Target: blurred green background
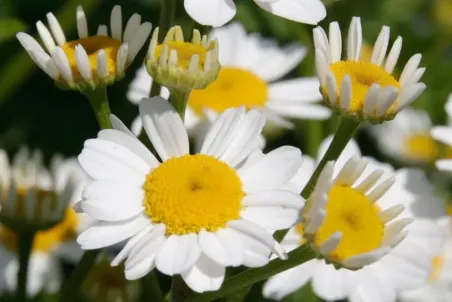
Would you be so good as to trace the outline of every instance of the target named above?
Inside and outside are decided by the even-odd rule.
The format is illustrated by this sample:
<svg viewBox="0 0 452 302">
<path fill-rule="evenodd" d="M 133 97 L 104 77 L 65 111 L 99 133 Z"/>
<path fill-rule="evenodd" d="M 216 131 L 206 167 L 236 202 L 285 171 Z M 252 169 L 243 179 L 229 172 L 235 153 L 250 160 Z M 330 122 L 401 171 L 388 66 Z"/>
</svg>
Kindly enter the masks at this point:
<svg viewBox="0 0 452 302">
<path fill-rule="evenodd" d="M 56 14 L 69 39 L 75 38 L 75 10 L 77 5 L 82 4 L 88 17 L 90 33 L 94 32 L 99 24 L 109 24 L 110 12 L 113 5 L 118 4 L 122 5 L 124 21 L 134 13 L 139 13 L 143 20 L 152 22 L 155 27 L 159 22 L 159 0 L 125 0 L 121 1 L 101 0 L 0 0 L 0 147 L 12 154 L 22 145 L 42 149 L 47 160 L 56 152 L 71 156 L 76 155 L 81 151 L 84 140 L 96 135 L 98 127 L 88 101 L 79 92 L 58 90 L 51 79 L 34 64 L 15 38 L 16 32 L 21 31 L 36 35 L 35 23 L 39 20 L 45 20 L 46 13 L 51 11 Z M 328 7 L 328 17 L 319 24 L 326 27 L 330 21 L 338 20 L 343 30 L 347 29 L 352 16 L 362 16 L 364 40 L 372 46 L 383 24 L 390 25 L 392 42 L 400 34 L 403 38 L 403 46 L 397 73 L 402 68 L 412 54 L 423 53 L 422 65 L 428 68 L 422 80 L 427 84 L 427 89 L 414 105 L 427 110 L 435 123 L 445 123 L 445 115 L 443 106 L 452 88 L 450 75 L 452 68 L 452 0 L 324 0 Z M 271 15 L 258 7 L 250 0 L 236 0 L 238 11 L 237 18 L 251 32 L 259 32 L 263 35 L 277 39 L 281 44 L 298 41 L 309 47 L 310 53 L 297 70 L 293 71 L 289 76 L 310 76 L 314 74 L 314 57 L 312 39 L 312 26 L 295 23 Z M 331 131 L 331 122 L 302 122 L 298 123 L 296 132 L 288 131 L 270 140 L 268 147 L 272 148 L 283 143 L 301 146 L 303 151 L 314 154 L 319 141 Z M 126 98 L 127 87 L 144 58 L 145 46 L 123 80 L 108 89 L 112 111 L 129 126 L 138 112 L 137 107 L 129 103 Z M 364 153 L 382 159 L 381 155 L 376 152 L 375 143 L 362 131 L 357 137 Z M 187 33 L 194 25 L 183 9 L 183 0 L 178 0 L 177 21 Z M 320 301 L 315 297 L 306 293 L 310 290 L 304 289 L 287 298 L 286 301 Z M 247 300 L 252 302 L 259 293 L 259 288 L 253 288 Z M 312 133 L 318 133 L 319 137 L 313 137 Z"/>
<path fill-rule="evenodd" d="M 20 0 L 0 0 L 0 147 L 14 153 L 23 144 L 42 149 L 47 159 L 56 151 L 70 156 L 80 153 L 84 139 L 95 136 L 98 128 L 89 104 L 78 92 L 58 90 L 50 79 L 34 65 L 15 37 L 16 32 L 23 31 L 35 35 L 36 31 L 35 25 L 38 20 L 45 20 L 46 13 L 50 11 L 56 14 L 69 39 L 75 38 L 75 7 L 82 4 L 87 14 L 90 31 L 94 32 L 99 24 L 109 24 L 110 11 L 114 4 L 122 4 L 124 20 L 137 11 L 144 20 L 152 22 L 155 27 L 158 23 L 159 0 L 129 0 L 125 1 L 97 0 L 42 0 L 38 1 Z M 328 16 L 320 25 L 326 26 L 330 21 L 337 20 L 343 29 L 347 29 L 352 16 L 361 16 L 365 41 L 371 45 L 383 24 L 390 25 L 392 41 L 400 34 L 403 38 L 403 47 L 399 67 L 399 71 L 413 53 L 423 53 L 422 65 L 428 67 L 423 79 L 428 87 L 415 106 L 427 109 L 436 123 L 442 123 L 445 119 L 443 105 L 450 90 L 450 71 L 452 67 L 452 0 L 381 0 L 377 1 L 347 0 L 326 0 Z M 312 49 L 312 26 L 300 24 L 278 18 L 260 9 L 250 0 L 237 0 L 238 13 L 236 18 L 251 32 L 260 32 L 265 36 L 276 38 L 281 44 L 297 40 Z M 129 103 L 125 97 L 128 84 L 134 76 L 144 57 L 144 48 L 123 80 L 108 89 L 112 111 L 129 125 L 137 113 L 137 108 Z M 303 123 L 297 128 L 299 133 L 287 132 L 269 146 L 277 145 L 281 142 L 305 146 L 308 129 L 317 127 L 319 122 Z M 290 76 L 314 74 L 313 51 Z M 183 0 L 178 0 L 177 21 L 187 32 L 193 25 L 183 9 Z M 359 135 L 359 141 L 366 141 L 364 153 L 373 153 L 372 142 L 364 135 Z M 314 143 L 310 150 L 313 154 L 315 147 Z M 321 135 L 328 134 L 325 129 Z"/>
</svg>

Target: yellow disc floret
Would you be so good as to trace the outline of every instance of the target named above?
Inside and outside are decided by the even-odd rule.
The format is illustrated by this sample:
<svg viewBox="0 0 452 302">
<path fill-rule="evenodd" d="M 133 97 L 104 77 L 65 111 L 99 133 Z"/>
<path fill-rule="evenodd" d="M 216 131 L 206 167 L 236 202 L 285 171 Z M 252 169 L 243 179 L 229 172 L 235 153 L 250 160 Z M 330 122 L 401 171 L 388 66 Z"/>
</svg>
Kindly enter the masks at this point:
<svg viewBox="0 0 452 302">
<path fill-rule="evenodd" d="M 188 69 L 190 61 L 193 55 L 198 55 L 199 59 L 198 68 L 202 69 L 204 64 L 207 52 L 207 49 L 202 46 L 187 42 L 175 41 L 169 41 L 171 42 L 166 42 L 157 46 L 155 50 L 155 57 L 159 58 L 162 53 L 164 46 L 168 47 L 168 54 L 173 50 L 177 51 L 178 66 L 184 69 Z"/>
<path fill-rule="evenodd" d="M 392 86 L 399 89 L 401 84 L 390 74 L 380 67 L 369 62 L 359 61 L 340 61 L 331 65 L 330 69 L 333 73 L 335 77 L 337 90 L 336 92 L 338 101 L 339 103 L 341 85 L 343 78 L 347 75 L 349 75 L 351 79 L 351 85 L 352 89 L 350 107 L 350 112 L 358 112 L 362 110 L 366 95 L 371 85 L 375 83 L 380 85 L 380 87 Z M 327 95 L 327 88 L 323 86 L 323 94 Z M 393 112 L 394 103 L 391 108 L 389 108 L 388 113 Z"/>
<path fill-rule="evenodd" d="M 199 154 L 195 155 L 186 155 L 176 158 L 172 158 L 163 163 L 149 174 L 143 187 L 145 194 L 144 204 L 147 214 L 154 224 L 165 223 L 167 235 L 175 234 L 179 235 L 193 233 L 198 233 L 203 229 L 210 231 L 215 231 L 226 226 L 227 221 L 238 219 L 241 208 L 241 201 L 244 195 L 241 181 L 235 170 L 222 161 L 207 155 Z"/>
<path fill-rule="evenodd" d="M 413 135 L 408 138 L 405 145 L 405 152 L 409 157 L 426 162 L 432 162 L 436 160 L 439 154 L 439 149 L 437 144 L 432 137 L 428 134 L 416 134 L 418 135 Z"/>
<path fill-rule="evenodd" d="M 432 282 L 438 280 L 440 275 L 441 275 L 442 270 L 444 267 L 445 260 L 443 255 L 438 255 L 432 259 L 432 269 L 429 276 L 429 281 Z"/>
<path fill-rule="evenodd" d="M 71 209 L 68 209 L 63 220 L 48 230 L 38 231 L 35 236 L 33 242 L 32 251 L 37 252 L 46 252 L 62 243 L 74 240 L 76 236 L 77 218 L 75 211 Z M 17 250 L 17 237 L 16 233 L 7 227 L 1 225 L 0 230 L 0 242 L 6 246 L 9 250 Z"/>
<path fill-rule="evenodd" d="M 246 106 L 248 109 L 256 107 L 263 107 L 268 98 L 268 87 L 266 82 L 253 73 L 240 68 L 226 67 L 221 68 L 217 78 L 214 82 L 202 90 L 193 90 L 190 95 L 188 103 L 193 110 L 199 115 L 203 115 L 203 108 L 208 108 L 220 112 L 232 107 Z"/>
<path fill-rule="evenodd" d="M 329 193 L 329 198 L 326 207 L 326 216 L 324 222 L 314 235 L 314 244 L 319 247 L 336 232 L 341 232 L 342 236 L 339 244 L 335 250 L 328 255 L 329 259 L 340 262 L 346 259 L 356 255 L 368 252 L 380 247 L 384 236 L 384 225 L 378 216 L 380 209 L 370 201 L 368 197 L 347 185 L 341 185 L 335 184 Z"/>
<path fill-rule="evenodd" d="M 62 47 L 62 49 L 65 53 L 69 61 L 70 66 L 73 74 L 75 78 L 81 79 L 81 76 L 78 70 L 75 53 L 75 47 L 79 45 L 83 46 L 88 55 L 92 72 L 94 79 L 98 76 L 97 67 L 97 56 L 100 50 L 104 50 L 107 60 L 107 64 L 108 74 L 112 75 L 116 74 L 117 66 L 117 53 L 121 45 L 121 41 L 111 38 L 107 36 L 92 36 L 90 37 L 84 38 L 66 43 Z"/>
</svg>

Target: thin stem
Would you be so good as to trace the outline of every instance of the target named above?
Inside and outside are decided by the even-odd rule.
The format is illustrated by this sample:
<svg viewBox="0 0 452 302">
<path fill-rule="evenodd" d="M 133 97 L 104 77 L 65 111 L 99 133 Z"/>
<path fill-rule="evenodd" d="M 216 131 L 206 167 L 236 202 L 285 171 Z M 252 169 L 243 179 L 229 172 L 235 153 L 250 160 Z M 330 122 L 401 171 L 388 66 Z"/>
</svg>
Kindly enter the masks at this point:
<svg viewBox="0 0 452 302">
<path fill-rule="evenodd" d="M 80 290 L 82 284 L 92 267 L 94 265 L 101 250 L 91 250 L 85 251 L 81 259 L 67 281 L 63 287 L 60 297 L 58 300 L 60 302 L 70 302 L 76 300 L 79 294 Z"/>
<path fill-rule="evenodd" d="M 315 258 L 316 256 L 315 252 L 306 244 L 305 244 L 290 252 L 288 260 L 275 259 L 269 262 L 266 266 L 258 268 L 249 269 L 226 280 L 218 291 L 204 293 L 188 299 L 185 301 L 192 302 L 207 302 L 230 295 L 236 292 L 279 273 L 304 263 Z"/>
<path fill-rule="evenodd" d="M 308 132 L 307 139 L 307 152 L 310 156 L 315 157 L 317 153 L 318 147 L 320 144 L 323 138 L 323 121 L 310 120 L 305 124 L 308 124 L 306 128 Z"/>
<path fill-rule="evenodd" d="M 160 286 L 155 270 L 153 270 L 147 275 L 143 278 L 141 280 L 141 296 L 140 301 L 144 302 L 151 301 L 158 302 L 162 302 L 165 300 L 164 299 Z"/>
<path fill-rule="evenodd" d="M 184 121 L 186 108 L 187 103 L 190 92 L 191 91 L 183 91 L 174 89 L 170 89 L 170 96 L 169 101 L 173 106 L 180 116 L 182 120 L 183 121 Z"/>
<path fill-rule="evenodd" d="M 176 0 L 161 0 L 160 3 L 160 11 L 159 32 L 159 41 L 162 42 L 167 32 L 174 23 L 176 6 Z"/>
<path fill-rule="evenodd" d="M 19 270 L 17 276 L 17 280 L 16 297 L 15 301 L 19 302 L 23 302 L 27 300 L 27 295 L 26 297 L 27 289 L 27 282 L 29 262 L 30 257 L 34 239 L 36 232 L 34 231 L 23 231 L 18 233 L 19 239 Z"/>
<path fill-rule="evenodd" d="M 100 88 L 93 90 L 87 90 L 82 93 L 88 98 L 88 99 L 96 116 L 97 121 L 99 125 L 102 129 L 107 129 L 112 128 L 110 120 L 110 115 L 111 113 L 108 100 L 107 91 L 106 87 L 102 87 L 104 88 Z"/>
<path fill-rule="evenodd" d="M 304 188 L 301 194 L 303 198 L 308 199 L 314 189 L 320 175 L 323 169 L 328 162 L 337 160 L 340 155 L 350 140 L 354 135 L 356 131 L 359 127 L 360 123 L 355 120 L 345 117 L 341 117 L 337 130 L 329 147 L 319 163 L 316 168 L 313 174 Z M 276 240 L 280 242 L 284 237 L 287 234 L 288 230 L 281 230 L 276 232 L 274 236 Z"/>
</svg>

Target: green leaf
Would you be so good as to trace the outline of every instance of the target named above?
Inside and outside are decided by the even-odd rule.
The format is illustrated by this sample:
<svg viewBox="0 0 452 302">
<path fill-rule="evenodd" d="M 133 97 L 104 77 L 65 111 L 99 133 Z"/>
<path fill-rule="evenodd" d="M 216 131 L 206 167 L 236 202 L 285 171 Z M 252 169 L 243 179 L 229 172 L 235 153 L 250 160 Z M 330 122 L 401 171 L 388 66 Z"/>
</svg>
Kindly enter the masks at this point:
<svg viewBox="0 0 452 302">
<path fill-rule="evenodd" d="M 15 36 L 16 33 L 20 31 L 26 31 L 27 27 L 27 26 L 24 22 L 17 18 L 2 18 L 4 19 L 0 19 L 0 43 L 9 39 L 10 39 Z"/>
</svg>

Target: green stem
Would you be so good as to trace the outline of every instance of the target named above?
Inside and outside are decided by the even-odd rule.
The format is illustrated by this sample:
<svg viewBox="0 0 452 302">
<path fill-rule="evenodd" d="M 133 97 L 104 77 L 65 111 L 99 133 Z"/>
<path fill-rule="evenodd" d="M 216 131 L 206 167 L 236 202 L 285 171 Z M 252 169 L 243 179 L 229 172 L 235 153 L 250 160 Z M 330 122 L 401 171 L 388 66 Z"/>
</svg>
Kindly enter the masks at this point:
<svg viewBox="0 0 452 302">
<path fill-rule="evenodd" d="M 161 0 L 160 3 L 160 11 L 159 32 L 159 41 L 162 42 L 168 30 L 173 26 L 175 17 L 176 4 L 176 0 Z"/>
<path fill-rule="evenodd" d="M 17 276 L 17 280 L 16 297 L 15 301 L 20 302 L 27 301 L 27 282 L 29 262 L 30 257 L 34 239 L 36 232 L 34 231 L 23 231 L 19 233 L 19 270 Z"/>
<path fill-rule="evenodd" d="M 155 270 L 152 270 L 148 275 L 141 279 L 141 297 L 140 301 L 145 302 L 150 301 L 159 302 L 163 302 L 164 300 L 163 296 L 157 276 Z"/>
<path fill-rule="evenodd" d="M 171 293 L 169 297 L 171 299 L 168 301 L 177 302 L 182 302 L 186 301 L 186 298 L 188 294 L 189 294 L 188 289 L 185 283 L 180 275 L 175 275 L 172 277 L 171 288 Z"/>
<path fill-rule="evenodd" d="M 258 268 L 249 269 L 226 280 L 218 291 L 204 293 L 188 299 L 185 301 L 192 302 L 207 302 L 236 293 L 236 292 L 252 285 L 258 282 L 266 279 L 279 273 L 304 263 L 317 257 L 315 253 L 307 244 L 305 244 L 290 252 L 288 260 L 275 259 L 269 262 L 266 266 Z"/>
<path fill-rule="evenodd" d="M 171 89 L 170 92 L 170 96 L 169 101 L 173 106 L 180 116 L 182 120 L 183 121 L 184 121 L 187 102 L 190 94 L 190 91 L 183 91 L 175 89 Z"/>
<path fill-rule="evenodd" d="M 301 194 L 303 198 L 308 199 L 314 189 L 320 175 L 323 169 L 328 162 L 337 160 L 340 155 L 359 127 L 360 123 L 355 120 L 345 117 L 341 117 L 337 130 L 329 147 L 319 163 L 316 168 L 313 174 L 304 188 Z M 281 230 L 276 232 L 274 236 L 276 240 L 280 242 L 284 237 L 287 234 L 288 230 Z"/>
<path fill-rule="evenodd" d="M 316 157 L 318 148 L 323 138 L 323 121 L 310 120 L 306 122 L 307 126 L 306 129 L 308 130 L 307 141 L 307 153 L 311 156 L 315 158 Z"/>
<path fill-rule="evenodd" d="M 80 289 L 82 285 L 93 265 L 94 265 L 101 250 L 91 250 L 85 251 L 81 259 L 65 284 L 63 288 L 59 299 L 57 300 L 60 302 L 68 302 L 75 301 L 79 295 Z"/>
<path fill-rule="evenodd" d="M 107 129 L 112 128 L 110 120 L 110 115 L 111 113 L 108 100 L 107 91 L 106 87 L 102 87 L 104 88 L 100 88 L 93 90 L 87 90 L 82 92 L 88 99 L 96 116 L 97 121 L 99 125 L 102 129 Z"/>
</svg>

